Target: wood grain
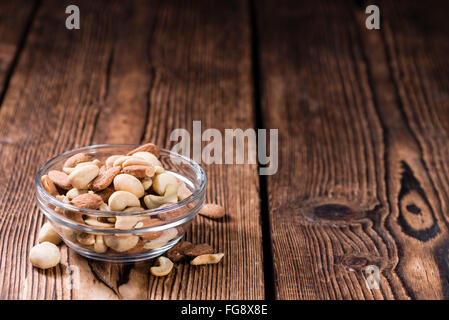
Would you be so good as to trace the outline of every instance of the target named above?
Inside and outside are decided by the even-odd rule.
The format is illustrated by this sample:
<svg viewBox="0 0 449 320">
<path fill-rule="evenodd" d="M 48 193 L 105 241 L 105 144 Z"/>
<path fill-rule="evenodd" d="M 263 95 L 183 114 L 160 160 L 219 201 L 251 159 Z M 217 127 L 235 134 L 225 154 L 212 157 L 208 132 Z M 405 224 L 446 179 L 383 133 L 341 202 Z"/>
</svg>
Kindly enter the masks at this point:
<svg viewBox="0 0 449 320">
<path fill-rule="evenodd" d="M 206 242 L 226 254 L 222 264 L 202 267 L 178 266 L 168 278 L 157 279 L 149 275 L 150 262 L 131 265 L 115 265 L 88 261 L 65 247 L 61 249 L 63 262 L 57 268 L 46 271 L 37 271 L 27 262 L 29 249 L 35 244 L 37 232 L 44 219 L 36 207 L 33 195 L 33 181 L 36 170 L 46 159 L 65 150 L 94 143 L 106 143 L 151 141 L 170 148 L 169 134 L 173 128 L 185 128 L 191 130 L 192 120 L 201 120 L 204 128 L 254 128 L 248 12 L 247 4 L 236 1 L 213 4 L 206 1 L 197 4 L 174 1 L 113 1 L 81 1 L 79 5 L 82 15 L 81 30 L 71 31 L 64 28 L 65 15 L 61 14 L 69 2 L 43 1 L 38 10 L 0 111 L 0 149 L 2 168 L 1 176 L 6 177 L 0 191 L 0 236 L 2 258 L 0 264 L 0 298 L 52 299 L 260 299 L 264 296 L 257 168 L 253 166 L 206 166 L 208 180 L 207 199 L 225 206 L 229 215 L 224 222 L 212 221 L 198 216 L 187 237 L 194 242 Z"/>
<path fill-rule="evenodd" d="M 447 138 L 447 129 L 444 124 L 448 114 L 447 79 L 437 72 L 436 64 L 445 71 L 448 65 L 441 52 L 447 45 L 447 24 L 442 17 L 433 20 L 434 6 L 411 6 L 404 2 L 394 5 L 386 1 L 381 3 L 382 31 L 367 31 L 364 27 L 364 5 L 347 2 L 318 1 L 313 4 L 284 1 L 275 5 L 268 1 L 256 4 L 257 29 L 260 40 L 261 100 L 265 128 L 279 128 L 281 149 L 278 174 L 267 178 L 276 297 L 282 299 L 372 299 L 447 298 L 449 294 L 447 283 L 448 272 L 447 227 L 447 174 L 445 165 L 448 159 L 446 146 L 438 147 L 434 138 Z M 380 289 L 369 290 L 365 284 L 365 268 L 368 264 L 380 268 Z"/>
</svg>

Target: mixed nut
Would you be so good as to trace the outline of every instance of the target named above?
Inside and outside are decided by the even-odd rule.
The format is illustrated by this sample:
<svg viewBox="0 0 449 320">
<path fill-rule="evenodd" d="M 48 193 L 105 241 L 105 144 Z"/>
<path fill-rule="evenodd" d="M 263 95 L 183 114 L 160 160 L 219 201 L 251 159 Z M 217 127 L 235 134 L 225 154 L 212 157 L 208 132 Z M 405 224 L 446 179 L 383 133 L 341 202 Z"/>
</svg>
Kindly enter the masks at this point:
<svg viewBox="0 0 449 320">
<path fill-rule="evenodd" d="M 189 197 L 192 193 L 184 182 L 166 171 L 159 159 L 159 151 L 156 145 L 149 143 L 136 148 L 125 155 L 112 155 L 105 159 L 104 163 L 97 159 L 93 159 L 86 153 L 78 153 L 67 159 L 60 170 L 52 170 L 42 177 L 42 185 L 47 192 L 62 202 L 84 209 L 119 212 L 137 212 L 169 205 Z M 56 246 L 62 241 L 58 232 L 76 245 L 100 254 L 107 253 L 134 254 L 163 247 L 172 240 L 180 238 L 185 231 L 180 226 L 158 231 L 135 233 L 123 233 L 124 230 L 140 229 L 164 224 L 164 221 L 177 218 L 186 212 L 181 210 L 173 210 L 153 217 L 146 215 L 113 215 L 109 216 L 88 214 L 82 211 L 64 209 L 60 207 L 52 207 L 56 212 L 78 223 L 97 228 L 114 229 L 122 231 L 105 235 L 59 228 L 55 231 L 51 223 L 45 223 L 39 233 L 39 244 L 32 248 L 29 259 L 34 266 L 44 269 L 56 266 L 60 261 L 59 252 Z M 167 275 L 173 267 L 172 261 L 177 262 L 188 256 L 193 258 L 191 265 L 218 263 L 224 254 L 213 254 L 213 250 L 206 245 L 186 245 L 186 242 L 181 242 L 167 252 L 167 257 L 159 257 L 157 266 L 151 267 L 151 273 L 157 276 Z M 206 204 L 199 213 L 214 220 L 224 216 L 224 208 L 214 204 Z"/>
</svg>

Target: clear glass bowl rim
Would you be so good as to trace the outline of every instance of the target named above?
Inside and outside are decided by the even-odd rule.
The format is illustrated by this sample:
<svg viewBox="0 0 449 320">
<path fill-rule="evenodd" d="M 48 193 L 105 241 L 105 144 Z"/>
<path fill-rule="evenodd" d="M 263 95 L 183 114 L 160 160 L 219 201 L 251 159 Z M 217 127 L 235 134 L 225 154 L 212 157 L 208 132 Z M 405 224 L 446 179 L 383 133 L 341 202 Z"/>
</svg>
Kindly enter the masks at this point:
<svg viewBox="0 0 449 320">
<path fill-rule="evenodd" d="M 136 148 L 141 144 L 99 144 L 73 149 L 60 154 L 50 159 L 43 164 L 38 171 L 35 178 L 36 195 L 38 203 L 48 208 L 52 216 L 51 218 L 72 228 L 95 232 L 118 233 L 142 232 L 162 230 L 173 225 L 173 222 L 180 220 L 176 225 L 182 224 L 190 220 L 196 215 L 200 208 L 195 210 L 185 217 L 183 215 L 173 220 L 168 220 L 158 226 L 140 229 L 124 230 L 80 226 L 75 222 L 70 221 L 64 217 L 57 217 L 53 213 L 54 209 L 49 209 L 49 203 L 60 208 L 81 214 L 92 215 L 100 217 L 105 216 L 109 217 L 114 216 L 130 216 L 134 215 L 145 216 L 155 216 L 178 209 L 186 207 L 190 204 L 195 202 L 200 196 L 204 194 L 207 182 L 207 178 L 205 173 L 201 166 L 193 160 L 182 155 L 166 149 L 159 148 L 160 152 L 168 154 L 171 157 L 181 159 L 188 163 L 200 180 L 200 186 L 192 191 L 192 195 L 178 202 L 167 206 L 139 211 L 128 212 L 114 211 L 104 211 L 80 208 L 60 201 L 47 192 L 42 185 L 41 177 L 61 158 L 81 152 L 97 149 L 112 147 L 125 147 Z M 47 203 L 42 203 L 43 199 Z M 190 209 L 195 209 L 198 205 Z"/>
</svg>

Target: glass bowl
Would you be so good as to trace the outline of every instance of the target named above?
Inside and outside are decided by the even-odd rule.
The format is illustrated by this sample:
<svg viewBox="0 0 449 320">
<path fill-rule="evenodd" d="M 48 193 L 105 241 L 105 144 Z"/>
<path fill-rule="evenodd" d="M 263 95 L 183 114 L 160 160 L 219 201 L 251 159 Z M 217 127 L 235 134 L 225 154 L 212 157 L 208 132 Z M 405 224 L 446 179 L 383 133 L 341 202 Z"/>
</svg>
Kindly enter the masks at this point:
<svg viewBox="0 0 449 320">
<path fill-rule="evenodd" d="M 85 152 L 93 159 L 99 159 L 103 163 L 109 156 L 117 154 L 125 154 L 139 146 L 128 144 L 107 144 L 91 146 L 72 150 L 55 157 L 46 162 L 37 172 L 35 181 L 37 205 L 50 222 L 66 244 L 81 255 L 96 260 L 121 263 L 141 261 L 159 256 L 172 247 L 183 237 L 187 228 L 194 217 L 198 214 L 204 203 L 206 180 L 205 174 L 201 167 L 191 159 L 165 149 L 159 149 L 160 153 L 159 159 L 167 173 L 171 174 L 185 183 L 192 193 L 190 196 L 176 203 L 166 204 L 158 208 L 132 212 L 89 210 L 77 207 L 59 200 L 47 192 L 42 185 L 41 178 L 51 170 L 61 170 L 65 161 L 76 153 Z M 127 229 L 116 229 L 113 223 L 117 217 L 127 217 L 124 219 L 131 219 L 158 218 L 157 223 L 148 227 L 139 227 L 138 223 L 135 228 Z"/>
</svg>

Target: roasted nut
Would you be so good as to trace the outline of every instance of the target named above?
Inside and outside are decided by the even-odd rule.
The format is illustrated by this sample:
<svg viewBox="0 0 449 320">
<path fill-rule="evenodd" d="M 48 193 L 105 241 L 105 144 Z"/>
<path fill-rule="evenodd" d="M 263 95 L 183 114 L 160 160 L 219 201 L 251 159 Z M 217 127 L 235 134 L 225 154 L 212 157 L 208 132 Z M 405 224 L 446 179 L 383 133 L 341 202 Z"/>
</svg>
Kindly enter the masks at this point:
<svg viewBox="0 0 449 320">
<path fill-rule="evenodd" d="M 75 169 L 69 176 L 70 182 L 72 186 L 78 189 L 88 189 L 89 184 L 92 180 L 96 178 L 99 172 L 99 170 L 98 166 L 91 164 L 83 166 L 82 166 Z"/>
<path fill-rule="evenodd" d="M 119 166 L 121 167 L 123 163 L 127 160 L 131 158 L 131 156 L 122 156 L 118 158 L 114 161 L 113 166 Z"/>
<path fill-rule="evenodd" d="M 219 253 L 215 254 L 207 254 L 198 256 L 192 260 L 191 260 L 190 264 L 193 265 L 194 265 L 215 264 L 219 262 L 220 262 L 224 255 L 224 253 Z"/>
<path fill-rule="evenodd" d="M 158 159 L 154 154 L 147 152 L 143 151 L 145 152 L 137 152 L 132 155 L 132 157 L 135 157 L 143 159 L 147 161 L 153 165 L 154 167 L 159 166 L 159 167 L 163 167 L 159 160 Z"/>
<path fill-rule="evenodd" d="M 165 194 L 162 196 L 148 195 L 144 197 L 144 201 L 147 208 L 152 209 L 156 208 L 164 204 L 171 203 L 175 203 L 178 201 L 177 190 L 177 185 L 174 185 L 170 184 L 168 185 L 167 185 Z"/>
<path fill-rule="evenodd" d="M 58 195 L 58 191 L 52 180 L 50 179 L 48 175 L 44 175 L 43 177 L 42 175 L 41 181 L 44 188 L 48 193 L 54 196 Z"/>
<path fill-rule="evenodd" d="M 128 207 L 138 207 L 140 206 L 140 202 L 138 198 L 132 193 L 127 191 L 115 191 L 110 197 L 108 203 L 109 207 L 111 211 L 121 211 Z"/>
<path fill-rule="evenodd" d="M 169 259 L 174 262 L 179 262 L 183 260 L 186 256 L 184 252 L 191 247 L 192 247 L 192 243 L 188 241 L 182 241 L 177 243 L 174 247 L 168 250 L 166 254 Z"/>
<path fill-rule="evenodd" d="M 133 194 L 138 198 L 144 196 L 144 189 L 141 182 L 135 177 L 129 174 L 120 174 L 115 177 L 113 181 L 115 190 L 118 191 L 127 191 Z"/>
<path fill-rule="evenodd" d="M 138 229 L 151 227 L 152 226 L 160 225 L 162 221 L 160 219 L 154 218 L 156 219 L 145 218 L 140 220 L 138 223 L 134 225 L 134 228 Z M 141 237 L 149 241 L 154 240 L 160 237 L 163 233 L 163 231 L 151 231 L 153 232 L 148 232 L 139 234 Z"/>
<path fill-rule="evenodd" d="M 116 218 L 115 227 L 116 229 L 127 230 L 134 228 L 137 223 L 142 220 L 147 218 L 139 216 L 127 216 L 123 215 L 125 216 L 117 216 Z M 145 210 L 143 208 L 139 207 L 130 207 L 123 211 L 126 212 L 132 212 Z"/>
<path fill-rule="evenodd" d="M 76 206 L 82 208 L 95 210 L 99 208 L 103 203 L 102 199 L 99 195 L 95 194 L 87 193 L 86 194 L 82 194 L 78 196 L 71 200 L 71 203 Z"/>
<path fill-rule="evenodd" d="M 100 168 L 99 175 L 92 181 L 91 185 L 91 189 L 94 191 L 100 191 L 106 189 L 113 181 L 116 176 L 120 173 L 121 167 L 117 166 L 117 167 L 109 167 L 102 166 L 104 167 Z"/>
<path fill-rule="evenodd" d="M 110 197 L 115 191 L 113 187 L 111 186 L 101 191 L 97 192 L 98 195 L 102 198 L 105 203 L 107 203 Z"/>
<path fill-rule="evenodd" d="M 184 251 L 185 255 L 192 257 L 194 257 L 207 254 L 211 254 L 214 252 L 213 248 L 209 245 L 205 243 L 201 244 L 194 245 Z"/>
<path fill-rule="evenodd" d="M 193 194 L 192 193 L 187 187 L 185 183 L 179 180 L 178 181 L 178 200 L 183 200 Z"/>
<path fill-rule="evenodd" d="M 77 233 L 77 234 L 76 238 L 79 243 L 86 246 L 94 245 L 95 243 L 95 235 L 93 234 L 81 232 L 82 233 Z"/>
<path fill-rule="evenodd" d="M 223 207 L 217 204 L 208 203 L 210 204 L 205 204 L 201 210 L 200 209 L 199 214 L 207 217 L 213 219 L 219 219 L 225 216 L 225 211 Z"/>
<path fill-rule="evenodd" d="M 135 165 L 131 165 L 133 166 L 127 166 L 122 169 L 122 173 L 129 174 L 137 178 L 143 178 L 150 177 L 154 176 L 155 172 L 155 170 L 153 166 Z"/>
<path fill-rule="evenodd" d="M 125 254 L 132 254 L 132 255 L 140 253 L 144 251 L 146 251 L 144 247 L 144 243 L 140 238 L 136 244 L 137 245 L 130 249 L 122 253 Z"/>
<path fill-rule="evenodd" d="M 121 157 L 123 156 L 121 155 L 115 155 L 108 157 L 105 163 L 107 167 L 112 167 L 115 161 L 116 160 Z"/>
<path fill-rule="evenodd" d="M 95 252 L 100 253 L 104 253 L 107 251 L 107 247 L 104 241 L 104 239 L 102 235 L 96 235 L 95 237 L 94 250 Z"/>
<path fill-rule="evenodd" d="M 30 261 L 34 267 L 45 269 L 51 268 L 56 266 L 60 261 L 60 253 L 58 247 L 54 244 L 50 242 L 42 242 L 31 249 L 29 257 Z"/>
<path fill-rule="evenodd" d="M 171 271 L 173 267 L 173 264 L 171 260 L 165 257 L 158 257 L 156 265 L 158 265 L 150 268 L 151 274 L 155 276 L 164 276 L 168 275 Z"/>
<path fill-rule="evenodd" d="M 122 168 L 125 168 L 129 166 L 137 165 L 150 166 L 154 167 L 152 163 L 144 159 L 136 157 L 131 157 L 127 159 L 122 163 Z"/>
<path fill-rule="evenodd" d="M 165 169 L 161 166 L 155 166 L 155 174 L 160 174 L 165 172 Z"/>
<path fill-rule="evenodd" d="M 153 182 L 152 187 L 154 191 L 160 195 L 164 194 L 168 185 L 172 185 L 176 186 L 176 189 L 178 189 L 178 181 L 176 177 L 170 174 L 166 173 L 162 173 L 162 174 L 157 175 L 153 178 Z"/>
<path fill-rule="evenodd" d="M 69 178 L 67 174 L 61 171 L 56 170 L 52 170 L 48 172 L 48 173 L 49 178 L 52 180 L 55 185 L 65 190 L 67 190 L 71 189 L 71 184 Z"/>
<path fill-rule="evenodd" d="M 142 185 L 144 189 L 144 190 L 148 190 L 151 187 L 152 183 L 152 179 L 150 178 L 145 178 L 141 180 Z"/>
<path fill-rule="evenodd" d="M 78 196 L 82 194 L 85 194 L 89 191 L 87 190 L 80 190 L 76 188 L 72 188 L 66 193 L 66 197 L 70 200 L 71 200 Z"/>
<path fill-rule="evenodd" d="M 107 235 L 109 236 L 104 236 L 104 241 L 108 247 L 117 252 L 124 252 L 129 250 L 135 247 L 139 241 L 139 237 L 134 235 L 121 236 L 119 237 L 111 235 Z"/>
<path fill-rule="evenodd" d="M 138 152 L 149 152 L 153 154 L 157 157 L 159 157 L 159 152 L 158 148 L 155 144 L 151 143 L 147 143 L 136 148 L 129 152 L 127 155 L 130 156 Z"/>
<path fill-rule="evenodd" d="M 89 156 L 85 153 L 78 153 L 68 158 L 65 162 L 63 166 L 64 167 L 72 168 L 76 166 L 78 164 L 84 162 L 88 162 L 89 160 Z"/>
<path fill-rule="evenodd" d="M 114 223 L 105 222 L 101 221 L 97 218 L 92 216 L 89 216 L 83 221 L 87 224 L 95 227 L 106 228 L 114 228 Z"/>
<path fill-rule="evenodd" d="M 103 202 L 98 209 L 102 211 L 110 211 L 110 210 L 109 206 L 105 203 Z"/>
<path fill-rule="evenodd" d="M 178 231 L 174 228 L 169 228 L 171 229 L 164 230 L 161 236 L 154 240 L 149 241 L 145 243 L 144 248 L 147 249 L 154 249 L 162 247 L 168 243 L 169 241 L 173 239 L 178 235 Z"/>
<path fill-rule="evenodd" d="M 39 232 L 38 239 L 39 243 L 46 242 L 50 242 L 56 245 L 58 245 L 61 241 L 61 239 L 59 235 L 54 229 L 51 223 L 50 222 L 46 222 L 41 228 Z"/>
</svg>

